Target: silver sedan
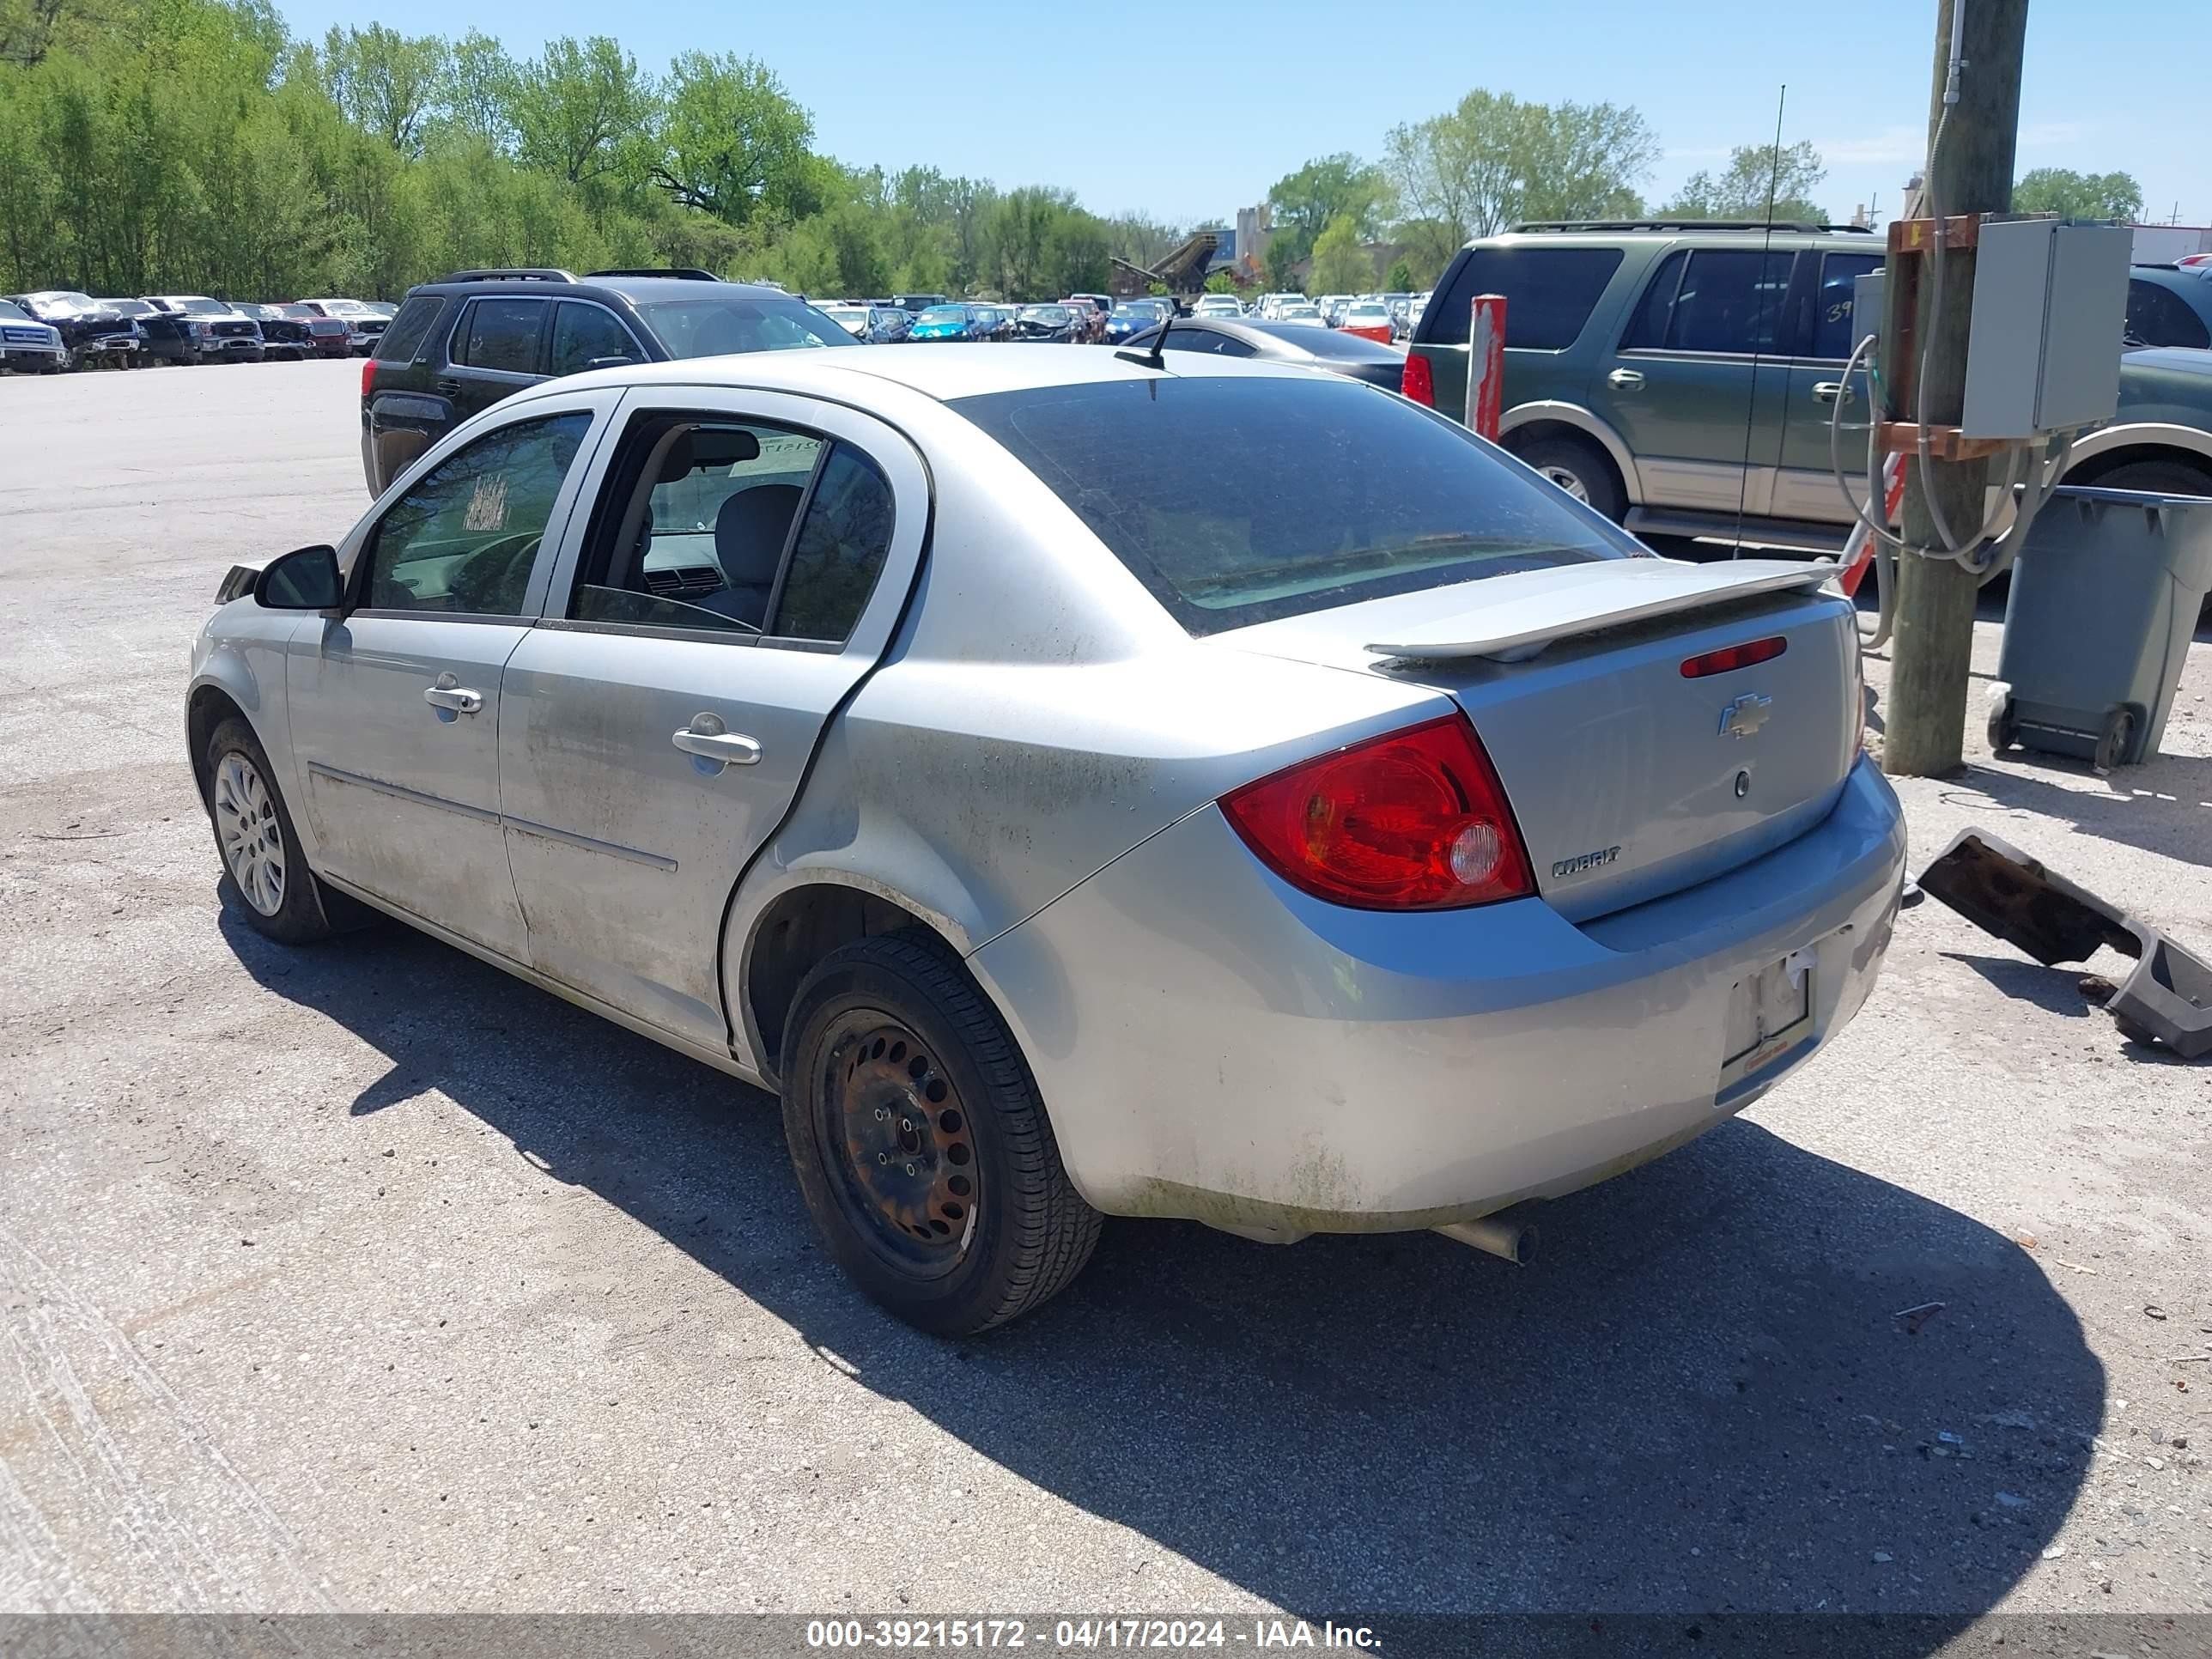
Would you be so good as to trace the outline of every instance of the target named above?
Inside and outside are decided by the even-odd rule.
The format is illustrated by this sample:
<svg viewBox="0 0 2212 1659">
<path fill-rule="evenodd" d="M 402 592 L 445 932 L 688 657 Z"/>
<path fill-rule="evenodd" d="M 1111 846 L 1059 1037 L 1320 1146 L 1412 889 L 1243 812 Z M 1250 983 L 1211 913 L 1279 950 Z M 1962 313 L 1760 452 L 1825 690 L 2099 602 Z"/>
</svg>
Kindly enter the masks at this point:
<svg viewBox="0 0 2212 1659">
<path fill-rule="evenodd" d="M 189 741 L 235 908 L 264 934 L 301 945 L 386 914 L 780 1097 L 797 1179 L 832 1252 L 867 1294 L 925 1328 L 971 1334 L 1036 1308 L 1083 1267 L 1105 1214 L 1188 1218 L 1259 1239 L 1431 1227 L 1510 1249 L 1495 1212 L 1613 1176 L 1726 1120 L 1804 1063 L 1864 1001 L 1888 945 L 1905 857 L 1898 802 L 1864 758 L 1854 616 L 1813 566 L 1665 562 L 1463 428 L 1370 385 L 1199 355 L 956 345 L 923 353 L 777 354 L 622 368 L 528 388 L 459 428 L 398 478 L 343 540 L 230 572 L 191 653 Z"/>
</svg>

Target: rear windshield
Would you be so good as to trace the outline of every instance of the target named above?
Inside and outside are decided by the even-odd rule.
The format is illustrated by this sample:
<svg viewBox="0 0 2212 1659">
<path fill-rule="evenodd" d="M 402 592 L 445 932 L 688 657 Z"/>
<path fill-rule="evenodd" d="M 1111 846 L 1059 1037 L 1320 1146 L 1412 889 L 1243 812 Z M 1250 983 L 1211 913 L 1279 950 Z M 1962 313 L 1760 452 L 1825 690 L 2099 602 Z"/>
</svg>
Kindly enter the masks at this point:
<svg viewBox="0 0 2212 1659">
<path fill-rule="evenodd" d="M 1449 290 L 1425 318 L 1421 343 L 1462 343 L 1468 339 L 1472 299 L 1493 293 L 1506 298 L 1506 343 L 1511 347 L 1556 350 L 1573 345 L 1624 258 L 1620 248 L 1483 246 L 1470 248 L 1449 279 Z"/>
<path fill-rule="evenodd" d="M 795 300 L 771 301 L 704 298 L 695 300 L 640 300 L 636 307 L 654 335 L 673 358 L 690 358 L 781 349 L 856 345 L 848 331 L 811 307 Z"/>
<path fill-rule="evenodd" d="M 1515 572 L 1627 556 L 1633 543 L 1456 425 L 1364 384 L 1319 376 L 1146 378 L 998 392 L 952 400 L 951 406 L 1000 443 L 1052 489 L 1191 634 L 1200 635 L 1286 616 Z"/>
</svg>

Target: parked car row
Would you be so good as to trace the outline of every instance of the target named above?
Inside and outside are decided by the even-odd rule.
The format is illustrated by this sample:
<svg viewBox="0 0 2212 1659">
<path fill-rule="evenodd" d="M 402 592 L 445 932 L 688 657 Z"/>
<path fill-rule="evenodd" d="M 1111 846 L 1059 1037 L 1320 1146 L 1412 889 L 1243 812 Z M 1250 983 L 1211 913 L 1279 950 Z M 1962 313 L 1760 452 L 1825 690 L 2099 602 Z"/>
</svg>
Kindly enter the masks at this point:
<svg viewBox="0 0 2212 1659">
<path fill-rule="evenodd" d="M 42 290 L 0 299 L 0 366 L 22 372 L 234 362 L 368 354 L 389 322 L 394 308 L 374 302 L 329 298 L 271 303 L 235 302 L 198 295 L 146 295 L 137 298 L 97 298 L 76 290 Z"/>
</svg>

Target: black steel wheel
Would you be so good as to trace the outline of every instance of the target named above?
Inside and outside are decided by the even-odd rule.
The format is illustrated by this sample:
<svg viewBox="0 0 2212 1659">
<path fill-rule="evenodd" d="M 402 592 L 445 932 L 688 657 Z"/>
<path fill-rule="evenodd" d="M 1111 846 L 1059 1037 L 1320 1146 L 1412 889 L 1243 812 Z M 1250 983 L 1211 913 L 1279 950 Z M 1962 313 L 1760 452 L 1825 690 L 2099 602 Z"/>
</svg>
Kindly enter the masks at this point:
<svg viewBox="0 0 2212 1659">
<path fill-rule="evenodd" d="M 936 1276 L 954 1267 L 973 1234 L 980 1208 L 980 1171 L 965 1105 L 921 1037 L 886 1012 L 856 1006 L 837 1015 L 814 1052 L 823 1074 L 812 1081 L 823 1144 L 841 1146 L 843 1156 L 830 1162 L 842 1209 L 887 1261 L 920 1276 Z"/>
<path fill-rule="evenodd" d="M 2013 715 L 2010 700 L 2004 697 L 1991 703 L 1987 719 L 1986 736 L 1992 752 L 2002 755 L 2014 746 L 2018 736 L 2017 723 Z"/>
<path fill-rule="evenodd" d="M 2100 775 L 2107 774 L 2124 759 L 2132 739 L 2134 719 L 2131 711 L 2122 709 L 2114 711 L 2106 717 L 2092 757 L 2093 769 Z"/>
<path fill-rule="evenodd" d="M 861 939 L 830 953 L 800 985 L 786 1025 L 782 1113 L 794 1168 L 811 1213 L 832 1255 L 867 1295 L 911 1324 L 943 1335 L 972 1335 L 1026 1313 L 1063 1289 L 1090 1258 L 1101 1220 L 1069 1182 L 1033 1079 L 1005 1024 L 953 952 L 933 935 L 916 931 Z"/>
</svg>

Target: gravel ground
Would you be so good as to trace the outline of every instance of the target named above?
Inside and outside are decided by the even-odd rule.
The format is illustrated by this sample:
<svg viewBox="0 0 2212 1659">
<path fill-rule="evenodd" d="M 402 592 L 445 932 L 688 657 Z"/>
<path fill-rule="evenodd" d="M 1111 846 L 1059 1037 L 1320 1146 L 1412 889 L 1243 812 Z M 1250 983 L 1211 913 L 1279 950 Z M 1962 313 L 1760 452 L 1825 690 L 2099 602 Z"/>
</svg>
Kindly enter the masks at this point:
<svg viewBox="0 0 2212 1659">
<path fill-rule="evenodd" d="M 227 562 L 337 536 L 362 509 L 353 364 L 308 364 L 0 380 L 0 726 L 11 774 L 0 807 L 0 1610 L 1297 1610 L 1849 1609 L 1941 1613 L 2212 1610 L 2212 1074 L 2129 1048 L 2075 988 L 1931 902 L 1905 915 L 1875 1000 L 1819 1061 L 1748 1115 L 1643 1171 L 1553 1206 L 1539 1264 L 1519 1271 L 1431 1236 L 1263 1247 L 1179 1224 L 1112 1224 L 1090 1273 L 1046 1313 L 990 1341 L 951 1346 L 893 1325 L 850 1293 L 814 1244 L 787 1170 L 772 1102 L 397 927 L 295 953 L 270 946 L 217 906 L 215 855 L 182 754 L 185 648 Z M 1973 750 L 1963 777 L 1902 784 L 1918 858 L 1978 822 L 2205 949 L 2212 935 L 2212 643 L 2196 647 L 2162 760 L 2108 779 Z"/>
</svg>

